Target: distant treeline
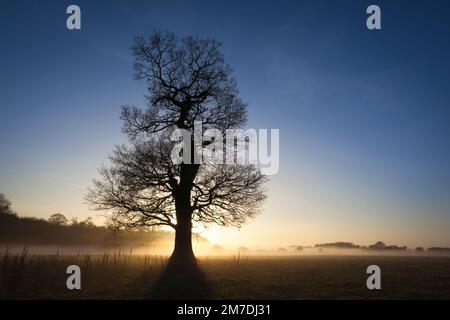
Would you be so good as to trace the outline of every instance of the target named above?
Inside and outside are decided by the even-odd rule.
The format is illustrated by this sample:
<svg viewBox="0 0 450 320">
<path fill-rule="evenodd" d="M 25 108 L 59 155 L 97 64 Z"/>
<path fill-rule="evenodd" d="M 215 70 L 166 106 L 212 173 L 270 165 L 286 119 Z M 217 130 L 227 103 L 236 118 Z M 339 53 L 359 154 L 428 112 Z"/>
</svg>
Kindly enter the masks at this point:
<svg viewBox="0 0 450 320">
<path fill-rule="evenodd" d="M 324 243 L 315 245 L 316 248 L 325 248 L 346 249 L 362 249 L 367 250 L 390 251 L 406 251 L 408 246 L 386 245 L 383 241 L 379 241 L 374 244 L 367 246 L 363 246 L 349 242 L 344 242 Z M 435 247 L 431 247 L 426 250 L 427 252 L 434 253 L 450 253 L 450 248 Z M 414 249 L 417 252 L 423 252 L 425 251 L 423 247 L 418 247 Z"/>
<path fill-rule="evenodd" d="M 328 243 L 316 244 L 315 247 L 318 248 L 330 248 L 349 249 L 353 249 L 362 248 L 358 245 L 354 244 L 351 242 L 336 242 L 332 243 Z"/>
<path fill-rule="evenodd" d="M 99 246 L 124 246 L 128 245 L 137 246 L 142 246 L 150 244 L 153 240 L 172 236 L 169 232 L 157 231 L 159 232 L 129 231 L 119 231 L 113 228 L 102 226 L 97 226 L 93 223 L 91 218 L 79 222 L 74 218 L 70 223 L 65 216 L 61 214 L 54 214 L 47 220 L 28 217 L 20 217 L 11 210 L 9 201 L 0 193 L 0 244 L 42 245 L 51 245 L 84 246 L 90 245 Z"/>
<path fill-rule="evenodd" d="M 64 225 L 54 224 L 48 221 L 42 219 L 23 217 L 18 217 L 17 215 L 0 213 L 0 244 L 46 245 L 68 245 L 85 246 L 90 245 L 107 246 L 123 246 L 127 245 L 140 246 L 148 245 L 157 238 L 164 236 L 169 236 L 168 232 L 149 232 L 125 231 L 115 232 L 105 227 L 86 223 L 85 221 L 79 223 Z"/>
<path fill-rule="evenodd" d="M 427 249 L 427 252 L 438 253 L 450 253 L 450 248 L 446 247 L 431 247 Z"/>
<path fill-rule="evenodd" d="M 316 244 L 315 247 L 320 248 L 329 248 L 350 249 L 354 249 L 377 250 L 386 250 L 403 251 L 407 250 L 407 246 L 387 245 L 381 241 L 379 241 L 374 244 L 367 246 L 363 246 L 349 242 L 338 242 L 330 243 Z"/>
</svg>

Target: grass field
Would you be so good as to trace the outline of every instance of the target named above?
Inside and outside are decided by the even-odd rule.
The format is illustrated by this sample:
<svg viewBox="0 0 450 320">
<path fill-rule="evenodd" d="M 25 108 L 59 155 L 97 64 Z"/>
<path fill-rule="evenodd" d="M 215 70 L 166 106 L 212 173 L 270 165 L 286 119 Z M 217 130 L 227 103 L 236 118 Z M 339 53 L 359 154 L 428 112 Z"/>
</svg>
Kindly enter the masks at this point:
<svg viewBox="0 0 450 320">
<path fill-rule="evenodd" d="M 211 291 L 210 298 L 223 299 L 432 299 L 450 299 L 450 257 L 414 256 L 343 256 L 306 255 L 302 256 L 262 257 L 253 256 L 245 257 L 199 257 L 199 263 Z M 124 251 L 99 255 L 31 255 L 25 250 L 21 253 L 3 252 L 0 257 L 0 297 L 4 299 L 146 299 L 151 298 L 151 292 L 167 261 L 164 256 L 134 255 L 130 252 Z M 72 264 L 80 265 L 82 272 L 82 290 L 69 291 L 66 287 L 66 267 Z M 366 267 L 372 264 L 380 265 L 382 273 L 382 290 L 371 290 L 366 289 Z"/>
</svg>

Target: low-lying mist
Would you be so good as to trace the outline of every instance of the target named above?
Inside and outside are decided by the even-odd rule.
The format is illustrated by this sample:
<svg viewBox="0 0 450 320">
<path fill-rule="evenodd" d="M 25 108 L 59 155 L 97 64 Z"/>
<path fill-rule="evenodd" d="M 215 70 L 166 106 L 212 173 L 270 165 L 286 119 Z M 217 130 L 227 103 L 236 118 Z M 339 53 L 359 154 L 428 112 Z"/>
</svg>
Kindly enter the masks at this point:
<svg viewBox="0 0 450 320">
<path fill-rule="evenodd" d="M 362 249 L 322 248 L 311 247 L 303 248 L 302 250 L 273 248 L 262 249 L 256 248 L 230 247 L 226 248 L 216 245 L 211 245 L 208 241 L 204 240 L 196 242 L 194 239 L 193 245 L 196 256 L 225 257 L 238 257 L 242 258 L 254 256 L 288 257 L 309 255 L 320 256 L 337 255 L 360 256 L 426 256 L 449 255 L 449 253 L 441 252 L 419 252 L 412 250 L 391 250 L 387 251 Z M 172 253 L 173 247 L 173 240 L 169 238 L 154 240 L 150 245 L 136 246 L 131 246 L 109 247 L 94 245 L 72 246 L 74 245 L 46 245 L 0 244 L 0 252 L 8 251 L 12 253 L 19 253 L 26 249 L 29 254 L 40 255 L 72 255 L 85 254 L 98 255 L 108 253 L 120 253 L 136 255 L 145 255 L 168 256 Z"/>
</svg>

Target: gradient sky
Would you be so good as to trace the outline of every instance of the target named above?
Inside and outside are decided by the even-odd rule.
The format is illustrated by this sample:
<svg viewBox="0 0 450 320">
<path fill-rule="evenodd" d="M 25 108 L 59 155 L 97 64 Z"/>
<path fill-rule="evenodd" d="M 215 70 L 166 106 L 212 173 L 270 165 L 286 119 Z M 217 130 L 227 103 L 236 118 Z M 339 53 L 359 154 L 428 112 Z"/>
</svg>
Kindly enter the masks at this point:
<svg viewBox="0 0 450 320">
<path fill-rule="evenodd" d="M 120 106 L 124 104 L 143 105 L 145 87 L 132 79 L 131 45 L 135 36 L 148 36 L 154 29 L 171 30 L 180 36 L 195 35 L 220 39 L 226 60 L 232 66 L 243 100 L 248 102 L 249 128 L 280 128 L 280 171 L 269 183 L 270 193 L 263 214 L 241 229 L 212 228 L 203 232 L 213 242 L 229 246 L 272 247 L 343 240 L 366 244 L 380 240 L 401 245 L 450 246 L 450 80 L 450 1 L 140 1 L 9 1 L 0 3 L 0 189 L 13 203 L 14 209 L 21 215 L 47 217 L 56 212 L 81 219 L 99 214 L 89 210 L 84 200 L 86 189 L 115 144 L 125 142 L 119 118 Z M 382 8 L 382 31 L 368 31 L 365 24 L 367 6 L 376 3 Z M 82 31 L 66 30 L 66 6 L 78 3 L 82 12 Z"/>
</svg>

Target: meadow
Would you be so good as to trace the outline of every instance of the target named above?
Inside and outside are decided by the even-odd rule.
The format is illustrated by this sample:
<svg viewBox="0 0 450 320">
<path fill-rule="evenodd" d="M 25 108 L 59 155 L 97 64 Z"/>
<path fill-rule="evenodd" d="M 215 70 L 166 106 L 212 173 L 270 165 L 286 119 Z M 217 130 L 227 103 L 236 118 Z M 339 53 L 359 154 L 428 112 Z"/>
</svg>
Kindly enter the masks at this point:
<svg viewBox="0 0 450 320">
<path fill-rule="evenodd" d="M 283 256 L 252 256 L 237 255 L 221 257 L 205 256 L 198 258 L 199 264 L 210 290 L 209 298 L 218 299 L 450 299 L 450 257 L 426 256 L 381 256 L 319 255 Z M 4 299 L 151 299 L 153 290 L 167 261 L 167 257 L 151 255 L 133 254 L 133 250 L 121 250 L 99 254 L 83 254 L 69 255 L 58 252 L 51 255 L 30 254 L 25 247 L 21 252 L 4 251 L 0 253 L 0 297 Z M 382 290 L 368 290 L 366 286 L 366 267 L 372 264 L 380 265 L 382 272 Z M 66 267 L 73 264 L 80 266 L 82 273 L 82 290 L 68 290 L 66 286 Z M 175 293 L 171 298 L 178 298 Z"/>
</svg>

